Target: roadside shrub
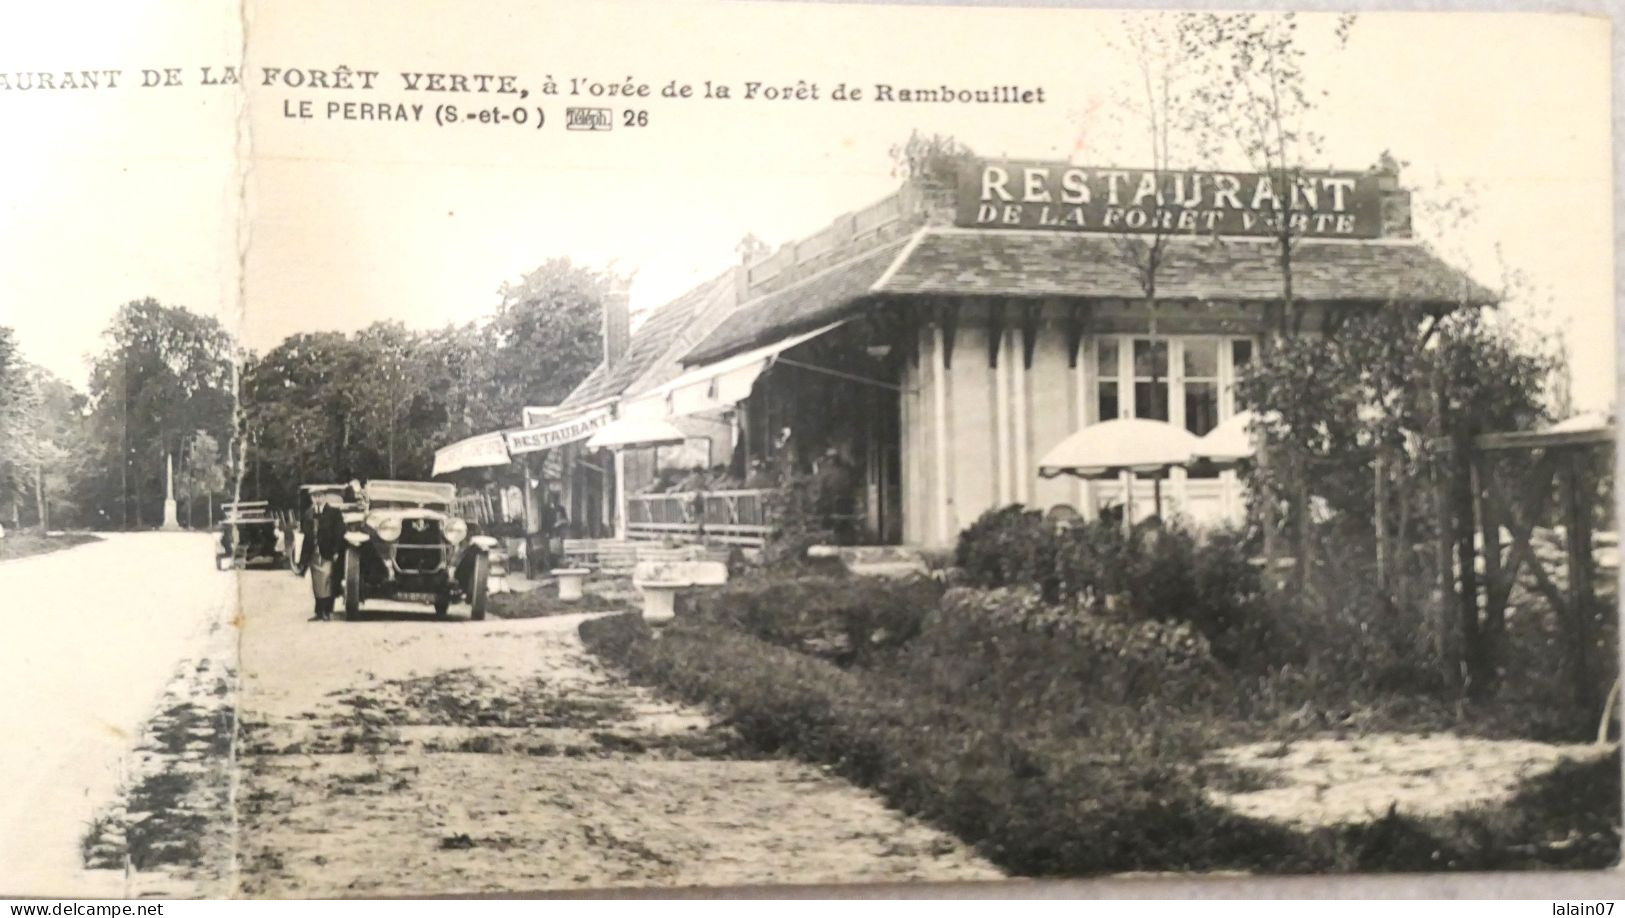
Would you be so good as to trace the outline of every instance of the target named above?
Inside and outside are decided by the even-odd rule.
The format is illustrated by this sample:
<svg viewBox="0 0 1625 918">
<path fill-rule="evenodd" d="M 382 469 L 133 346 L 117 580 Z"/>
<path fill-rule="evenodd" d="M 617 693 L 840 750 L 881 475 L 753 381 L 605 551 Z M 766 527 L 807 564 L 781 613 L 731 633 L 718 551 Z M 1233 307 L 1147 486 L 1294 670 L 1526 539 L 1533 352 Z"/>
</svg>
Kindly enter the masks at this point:
<svg viewBox="0 0 1625 918">
<path fill-rule="evenodd" d="M 934 581 L 924 578 L 893 579 L 827 574 L 791 575 L 770 573 L 729 583 L 722 588 L 696 595 L 691 609 L 694 618 L 735 628 L 774 644 L 847 664 L 891 651 L 916 637 L 924 617 L 937 603 L 942 591 Z"/>
<path fill-rule="evenodd" d="M 1378 585 L 1373 563 L 1354 551 L 1338 551 L 1339 566 L 1328 565 L 1316 577 L 1316 588 L 1300 593 L 1279 592 L 1260 604 L 1255 627 L 1227 647 L 1232 662 L 1255 672 L 1288 666 L 1311 673 L 1350 696 L 1403 692 L 1430 694 L 1443 690 L 1445 669 L 1430 635 L 1429 609 L 1395 604 Z"/>
<path fill-rule="evenodd" d="M 1257 571 L 1249 564 L 1243 538 L 1232 530 L 1197 534 L 1180 526 L 1144 528 L 1129 536 L 1113 523 L 1101 520 L 1056 532 L 1037 511 L 1014 505 L 986 512 L 961 533 L 954 556 L 967 585 L 986 587 L 1026 586 L 1036 588 L 1047 603 L 1079 603 L 1094 610 L 1142 619 L 1188 622 L 1215 643 L 1223 656 L 1230 656 L 1231 634 L 1260 628 L 1263 588 Z"/>
<path fill-rule="evenodd" d="M 494 618 L 511 619 L 532 618 L 613 610 L 625 611 L 628 604 L 610 599 L 595 593 L 584 593 L 580 599 L 573 601 L 565 601 L 558 598 L 556 591 L 549 588 L 499 593 L 489 597 L 488 611 Z"/>
<path fill-rule="evenodd" d="M 1207 694 L 1217 674 L 1207 640 L 1188 625 L 1147 620 L 1133 621 L 1102 616 L 1079 604 L 1048 604 L 1031 588 L 980 589 L 952 589 L 926 621 L 920 635 L 896 669 L 920 683 L 931 685 L 942 697 L 961 702 L 994 704 L 1007 711 L 1034 710 L 1017 716 L 1084 734 L 1093 733 L 1103 707 L 1197 702 Z"/>
<path fill-rule="evenodd" d="M 1015 504 L 985 512 L 960 534 L 955 551 L 955 561 L 969 583 L 976 586 L 997 587 L 1023 585 L 1047 587 L 1046 596 L 1054 598 L 1057 542 L 1052 528 L 1044 522 L 1042 512 Z"/>
</svg>

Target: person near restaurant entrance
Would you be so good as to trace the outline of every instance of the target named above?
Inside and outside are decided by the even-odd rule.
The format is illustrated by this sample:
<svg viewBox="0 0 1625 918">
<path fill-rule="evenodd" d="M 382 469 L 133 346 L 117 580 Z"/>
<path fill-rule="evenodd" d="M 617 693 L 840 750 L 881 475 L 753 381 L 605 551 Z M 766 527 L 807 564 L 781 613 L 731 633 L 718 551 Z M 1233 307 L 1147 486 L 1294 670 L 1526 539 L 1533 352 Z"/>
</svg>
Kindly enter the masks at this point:
<svg viewBox="0 0 1625 918">
<path fill-rule="evenodd" d="M 838 541 L 847 542 L 852 535 L 852 519 L 855 514 L 855 502 L 853 498 L 855 481 L 852 469 L 838 448 L 831 446 L 817 462 L 814 474 L 816 508 L 819 515 L 831 531 L 835 533 Z"/>
<path fill-rule="evenodd" d="M 709 490 L 709 483 L 705 468 L 697 464 L 690 468 L 686 474 L 678 483 L 675 490 L 682 492 L 701 492 Z"/>
<path fill-rule="evenodd" d="M 766 489 L 778 487 L 779 481 L 765 459 L 758 458 L 752 460 L 750 464 L 750 472 L 745 481 L 745 487 L 751 489 Z"/>
<path fill-rule="evenodd" d="M 540 534 L 542 538 L 541 563 L 541 570 L 549 570 L 559 565 L 563 556 L 563 541 L 567 534 L 570 521 L 568 513 L 563 504 L 559 490 L 550 487 L 546 500 L 542 506 Z"/>
<path fill-rule="evenodd" d="M 335 603 L 337 574 L 340 568 L 337 562 L 345 547 L 344 539 L 345 525 L 338 498 L 333 495 L 323 495 L 316 500 L 320 508 L 313 511 L 313 534 L 306 537 L 300 561 L 300 570 L 309 570 L 314 601 L 313 620 L 331 621 Z"/>
</svg>

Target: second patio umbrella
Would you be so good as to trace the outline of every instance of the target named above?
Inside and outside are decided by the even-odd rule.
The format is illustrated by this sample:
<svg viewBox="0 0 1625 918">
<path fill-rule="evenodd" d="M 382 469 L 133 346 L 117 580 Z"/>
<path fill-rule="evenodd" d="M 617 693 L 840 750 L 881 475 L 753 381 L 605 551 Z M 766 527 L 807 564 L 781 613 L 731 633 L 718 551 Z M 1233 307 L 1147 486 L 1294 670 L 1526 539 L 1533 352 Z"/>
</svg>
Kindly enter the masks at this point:
<svg viewBox="0 0 1625 918">
<path fill-rule="evenodd" d="M 1233 415 L 1199 438 L 1192 455 L 1193 460 L 1209 462 L 1221 468 L 1231 468 L 1253 459 L 1257 453 L 1258 441 L 1254 436 L 1252 428 L 1257 421 L 1267 425 L 1279 423 L 1280 417 L 1277 412 L 1267 411 L 1262 414 L 1249 410 L 1244 410 Z"/>
<path fill-rule="evenodd" d="M 1135 475 L 1153 475 L 1155 511 L 1159 518 L 1162 511 L 1160 481 L 1169 468 L 1190 462 L 1199 441 L 1194 435 L 1167 422 L 1147 419 L 1127 418 L 1107 421 L 1087 426 L 1068 437 L 1045 454 L 1039 464 L 1040 476 L 1050 478 L 1065 474 L 1088 479 L 1111 479 L 1128 473 L 1124 511 L 1125 529 L 1131 529 L 1133 522 L 1133 485 Z"/>
</svg>

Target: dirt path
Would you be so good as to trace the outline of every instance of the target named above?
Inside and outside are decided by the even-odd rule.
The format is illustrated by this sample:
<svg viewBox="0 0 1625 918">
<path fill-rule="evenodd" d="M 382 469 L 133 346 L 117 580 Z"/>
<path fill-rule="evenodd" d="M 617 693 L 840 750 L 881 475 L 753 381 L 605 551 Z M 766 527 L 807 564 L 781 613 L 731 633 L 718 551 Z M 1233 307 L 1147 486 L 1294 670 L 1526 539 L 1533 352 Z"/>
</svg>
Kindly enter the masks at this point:
<svg viewBox="0 0 1625 918">
<path fill-rule="evenodd" d="M 309 896 L 516 891 L 574 888 L 992 879 L 1000 874 L 949 836 L 900 816 L 863 791 L 803 764 L 751 756 L 700 711 L 665 703 L 600 668 L 577 638 L 578 617 L 480 622 L 433 620 L 426 611 L 383 612 L 361 622 L 309 623 L 307 585 L 284 573 L 254 573 L 245 581 L 239 788 L 239 892 L 251 896 Z"/>
</svg>

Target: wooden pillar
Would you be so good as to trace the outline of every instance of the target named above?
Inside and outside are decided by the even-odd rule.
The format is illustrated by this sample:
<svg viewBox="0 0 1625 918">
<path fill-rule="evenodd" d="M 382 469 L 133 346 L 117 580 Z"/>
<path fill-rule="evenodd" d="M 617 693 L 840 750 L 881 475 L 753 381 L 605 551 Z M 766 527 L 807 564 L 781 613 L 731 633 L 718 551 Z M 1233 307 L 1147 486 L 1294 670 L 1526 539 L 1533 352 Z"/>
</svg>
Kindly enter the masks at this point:
<svg viewBox="0 0 1625 918">
<path fill-rule="evenodd" d="M 1009 359 L 1012 391 L 1011 407 L 1014 423 L 1012 434 L 1014 442 L 1013 459 L 1013 500 L 1023 504 L 1031 504 L 1032 498 L 1029 482 L 1033 474 L 1029 457 L 1028 431 L 1027 370 L 1031 363 L 1031 344 L 1034 334 L 1023 331 L 1026 336 L 1020 345 L 1023 349 L 1021 359 Z M 1018 343 L 1012 334 L 1011 346 L 1012 353 L 1016 350 Z"/>
<path fill-rule="evenodd" d="M 1450 415 L 1442 358 L 1435 353 L 1430 375 L 1434 413 L 1430 427 L 1431 441 L 1446 452 L 1432 462 L 1434 511 L 1436 527 L 1435 554 L 1438 593 L 1436 639 L 1447 678 L 1455 683 L 1462 677 L 1460 662 L 1467 663 L 1470 672 L 1477 628 L 1476 612 L 1470 621 L 1462 612 L 1468 602 L 1476 603 L 1476 598 L 1463 591 L 1458 592 L 1453 556 L 1465 561 L 1468 573 L 1473 569 L 1471 551 L 1463 558 L 1459 557 L 1458 522 L 1455 511 L 1457 492 L 1452 480 L 1458 477 L 1460 440 L 1455 434 L 1456 425 Z M 1448 639 L 1453 611 L 1460 637 L 1460 660 L 1454 660 Z M 1438 344 L 1440 350 L 1444 347 L 1444 330 L 1440 328 Z"/>
<path fill-rule="evenodd" d="M 1388 572 L 1387 497 L 1387 475 L 1385 451 L 1379 444 L 1375 451 L 1373 462 L 1373 512 L 1375 544 L 1374 548 L 1377 584 L 1384 597 L 1390 599 Z"/>
<path fill-rule="evenodd" d="M 1489 687 L 1490 677 L 1479 618 L 1475 539 L 1475 520 L 1471 462 L 1471 442 L 1459 424 L 1453 424 L 1454 430 L 1451 437 L 1451 509 L 1459 582 L 1457 604 L 1464 645 L 1463 650 L 1470 681 L 1469 692 L 1475 697 L 1483 697 Z"/>
<path fill-rule="evenodd" d="M 1485 668 L 1493 679 L 1499 679 L 1501 661 L 1505 660 L 1506 626 L 1506 596 L 1510 595 L 1510 590 L 1501 590 L 1501 525 L 1500 501 L 1495 484 L 1495 461 L 1490 453 L 1479 452 L 1472 457 L 1472 491 L 1479 515 L 1479 538 L 1484 556 L 1484 644 Z"/>
<path fill-rule="evenodd" d="M 1260 498 L 1256 505 L 1260 516 L 1265 566 L 1265 587 L 1274 590 L 1284 585 L 1280 579 L 1280 546 L 1278 513 L 1280 506 L 1279 493 L 1273 482 L 1279 481 L 1270 473 L 1275 462 L 1272 446 L 1265 440 L 1261 440 L 1257 454 L 1261 474 L 1258 478 L 1261 485 L 1258 491 Z"/>
<path fill-rule="evenodd" d="M 613 450 L 613 465 L 614 511 L 613 528 L 616 539 L 623 541 L 627 540 L 627 509 L 626 490 L 625 447 Z"/>
<path fill-rule="evenodd" d="M 948 414 L 946 402 L 947 371 L 952 339 L 951 334 L 945 334 L 944 322 L 940 322 L 933 327 L 932 368 L 932 381 L 934 474 L 936 539 L 938 547 L 950 545 L 951 528 L 949 522 L 950 504 L 948 477 L 948 439 L 947 434 Z"/>
<path fill-rule="evenodd" d="M 1583 451 L 1579 449 L 1565 449 L 1558 463 L 1568 574 L 1567 603 L 1569 607 L 1575 698 L 1582 709 L 1591 709 L 1593 703 L 1590 670 L 1590 648 L 1595 601 L 1592 583 L 1591 531 L 1582 463 Z"/>
<path fill-rule="evenodd" d="M 1502 578 L 1501 563 L 1500 516 L 1494 478 L 1493 457 L 1486 452 L 1478 452 L 1471 459 L 1472 490 L 1476 505 L 1484 567 L 1484 583 L 1485 605 L 1481 629 L 1481 648 L 1484 670 L 1491 683 L 1483 688 L 1492 692 L 1498 680 L 1500 666 L 1504 658 L 1504 621 L 1505 595 L 1500 589 Z"/>
<path fill-rule="evenodd" d="M 1008 378 L 1011 361 L 1005 358 L 1005 332 L 995 317 L 989 326 L 989 363 L 994 376 L 994 432 L 997 462 L 996 499 L 999 507 L 1013 503 L 1012 455 L 1013 451 L 1010 417 L 1010 387 Z"/>
</svg>

